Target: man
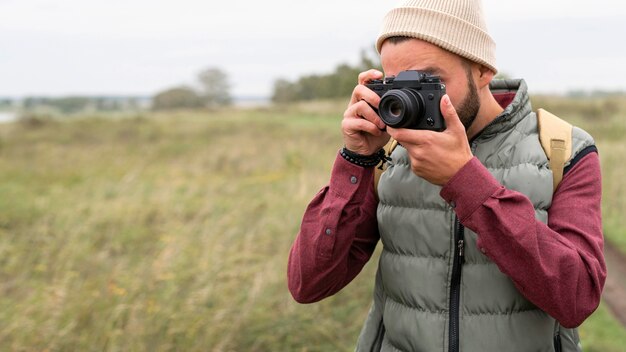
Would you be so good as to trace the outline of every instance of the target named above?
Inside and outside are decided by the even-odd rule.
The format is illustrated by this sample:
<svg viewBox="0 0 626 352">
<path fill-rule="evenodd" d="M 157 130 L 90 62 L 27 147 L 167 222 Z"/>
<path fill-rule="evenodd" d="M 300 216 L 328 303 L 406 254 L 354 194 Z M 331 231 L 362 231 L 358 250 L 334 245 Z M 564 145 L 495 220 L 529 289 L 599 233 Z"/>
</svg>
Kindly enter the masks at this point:
<svg viewBox="0 0 626 352">
<path fill-rule="evenodd" d="M 572 157 L 567 163 L 563 179 L 554 192 L 548 160 L 538 138 L 537 120 L 523 80 L 497 81 L 493 41 L 487 33 L 480 4 L 477 0 L 410 0 L 387 14 L 377 44 L 385 75 L 393 76 L 404 70 L 420 70 L 439 76 L 446 86 L 447 94 L 441 99 L 440 108 L 447 127 L 443 132 L 385 127 L 373 107 L 378 107 L 380 97 L 363 84 L 383 76 L 381 72 L 371 70 L 360 74 L 341 125 L 345 145 L 335 160 L 330 183 L 317 194 L 307 209 L 290 254 L 288 270 L 289 289 L 296 300 L 303 303 L 314 302 L 336 293 L 353 279 L 369 259 L 379 239 L 383 245 L 376 278 L 373 303 L 357 344 L 358 351 L 581 351 L 576 327 L 598 307 L 606 275 L 601 224 L 601 195 L 599 159 L 592 137 L 575 127 L 572 134 Z M 390 136 L 399 142 L 375 192 L 373 185 L 374 163 Z"/>
</svg>

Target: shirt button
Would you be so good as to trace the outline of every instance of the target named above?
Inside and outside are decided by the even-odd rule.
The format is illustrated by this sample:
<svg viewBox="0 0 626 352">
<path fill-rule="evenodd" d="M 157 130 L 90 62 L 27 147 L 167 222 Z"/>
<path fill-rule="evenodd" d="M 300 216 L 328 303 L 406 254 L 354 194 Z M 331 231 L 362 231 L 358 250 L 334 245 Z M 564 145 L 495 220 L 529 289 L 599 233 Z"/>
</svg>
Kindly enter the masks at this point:
<svg viewBox="0 0 626 352">
<path fill-rule="evenodd" d="M 331 235 L 332 233 L 331 229 L 329 228 L 328 227 L 325 231 L 326 236 L 327 235 Z"/>
<path fill-rule="evenodd" d="M 480 250 L 483 254 L 486 254 L 486 251 L 484 247 L 481 247 Z"/>
<path fill-rule="evenodd" d="M 356 176 L 351 176 L 350 181 L 352 184 L 356 184 L 358 180 Z"/>
</svg>

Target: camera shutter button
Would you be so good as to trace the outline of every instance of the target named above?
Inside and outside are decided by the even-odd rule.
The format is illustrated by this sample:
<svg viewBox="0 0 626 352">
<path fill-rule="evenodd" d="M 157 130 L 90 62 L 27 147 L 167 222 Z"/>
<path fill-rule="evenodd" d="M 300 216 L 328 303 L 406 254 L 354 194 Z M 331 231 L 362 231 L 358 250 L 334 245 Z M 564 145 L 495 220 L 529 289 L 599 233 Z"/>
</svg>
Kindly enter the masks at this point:
<svg viewBox="0 0 626 352">
<path fill-rule="evenodd" d="M 430 100 L 433 100 L 434 98 L 434 93 L 433 95 L 432 93 L 428 95 L 428 99 Z"/>
</svg>

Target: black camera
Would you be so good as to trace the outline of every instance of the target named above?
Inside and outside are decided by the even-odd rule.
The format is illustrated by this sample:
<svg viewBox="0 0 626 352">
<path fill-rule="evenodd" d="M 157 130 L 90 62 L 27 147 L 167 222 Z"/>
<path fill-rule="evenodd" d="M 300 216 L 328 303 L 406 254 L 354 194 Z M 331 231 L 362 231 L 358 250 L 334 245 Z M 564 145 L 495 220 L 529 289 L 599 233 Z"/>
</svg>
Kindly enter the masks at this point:
<svg viewBox="0 0 626 352">
<path fill-rule="evenodd" d="M 440 110 L 440 100 L 446 92 L 445 87 L 439 77 L 415 70 L 402 71 L 395 77 L 388 77 L 383 80 L 372 80 L 365 85 L 378 94 L 381 98 L 377 112 L 384 123 L 390 127 L 441 131 L 445 130 L 445 122 Z"/>
</svg>

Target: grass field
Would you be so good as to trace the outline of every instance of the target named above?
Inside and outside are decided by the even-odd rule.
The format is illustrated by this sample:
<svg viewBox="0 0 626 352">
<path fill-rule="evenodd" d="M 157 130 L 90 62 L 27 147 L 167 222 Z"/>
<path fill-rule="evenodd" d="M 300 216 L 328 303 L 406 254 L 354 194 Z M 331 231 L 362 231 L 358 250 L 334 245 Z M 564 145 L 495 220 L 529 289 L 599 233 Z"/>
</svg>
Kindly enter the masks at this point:
<svg viewBox="0 0 626 352">
<path fill-rule="evenodd" d="M 339 294 L 315 305 L 299 305 L 291 299 L 285 283 L 287 255 L 307 202 L 327 180 L 334 155 L 341 144 L 339 125 L 342 105 L 327 103 L 261 110 L 224 111 L 212 113 L 184 112 L 113 118 L 84 117 L 67 120 L 32 119 L 0 126 L 0 350 L 22 351 L 351 351 L 370 303 L 375 263 L 369 263 L 360 276 Z M 626 250 L 625 191 L 619 179 L 624 172 L 626 109 L 599 121 L 582 121 L 598 139 L 604 170 L 606 236 Z M 626 342 L 626 333 L 602 307 L 580 328 L 586 351 L 621 351 Z"/>
</svg>

